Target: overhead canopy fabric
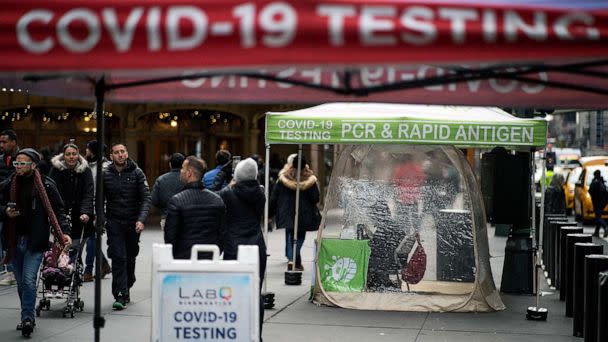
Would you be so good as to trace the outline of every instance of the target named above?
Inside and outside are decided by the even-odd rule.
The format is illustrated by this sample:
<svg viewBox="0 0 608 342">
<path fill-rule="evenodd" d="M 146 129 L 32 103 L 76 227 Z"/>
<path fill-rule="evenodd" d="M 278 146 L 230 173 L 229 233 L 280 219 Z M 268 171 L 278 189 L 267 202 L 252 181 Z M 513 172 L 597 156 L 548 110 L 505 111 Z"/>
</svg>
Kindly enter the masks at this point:
<svg viewBox="0 0 608 342">
<path fill-rule="evenodd" d="M 374 1 L 362 0 L 326 1 L 160 0 L 153 3 L 141 0 L 116 1 L 102 0 L 93 2 L 26 0 L 15 2 L 3 1 L 0 17 L 0 75 L 0 87 L 29 88 L 31 93 L 80 98 L 92 97 L 92 85 L 104 75 L 108 88 L 107 100 L 129 102 L 215 102 L 316 103 L 341 100 L 413 103 L 538 106 L 557 107 L 602 107 L 608 92 L 605 79 L 608 74 L 608 5 L 605 1 L 525 0 L 464 1 L 444 0 L 427 1 L 395 0 Z M 37 78 L 41 75 L 57 79 L 33 85 L 23 83 L 21 78 Z M 153 85 L 150 81 L 159 78 L 168 83 Z M 193 75 L 192 79 L 181 82 L 183 75 Z M 308 87 L 294 91 L 293 84 Z"/>
<path fill-rule="evenodd" d="M 305 143 L 330 144 L 432 144 L 466 146 L 545 146 L 547 125 L 545 120 L 538 120 L 517 118 L 497 108 L 391 104 L 369 103 L 331 103 L 289 112 L 269 112 L 266 117 L 266 143 L 298 144 Z"/>
</svg>

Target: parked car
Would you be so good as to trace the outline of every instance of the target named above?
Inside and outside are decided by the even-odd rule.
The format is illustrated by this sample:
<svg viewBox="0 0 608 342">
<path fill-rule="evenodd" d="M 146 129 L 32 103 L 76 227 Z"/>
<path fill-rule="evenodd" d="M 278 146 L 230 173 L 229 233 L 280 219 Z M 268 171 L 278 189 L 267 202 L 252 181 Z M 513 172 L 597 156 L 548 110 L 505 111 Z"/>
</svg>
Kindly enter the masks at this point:
<svg viewBox="0 0 608 342">
<path fill-rule="evenodd" d="M 600 170 L 602 177 L 606 180 L 608 180 L 608 167 L 604 164 L 596 165 L 589 165 L 583 166 L 578 180 L 575 184 L 574 207 L 575 218 L 584 222 L 591 222 L 595 217 L 591 197 L 589 193 L 589 187 L 593 178 L 593 174 L 596 170 Z M 602 218 L 608 218 L 608 214 L 604 214 Z M 603 209 L 606 213 L 606 208 Z"/>
</svg>

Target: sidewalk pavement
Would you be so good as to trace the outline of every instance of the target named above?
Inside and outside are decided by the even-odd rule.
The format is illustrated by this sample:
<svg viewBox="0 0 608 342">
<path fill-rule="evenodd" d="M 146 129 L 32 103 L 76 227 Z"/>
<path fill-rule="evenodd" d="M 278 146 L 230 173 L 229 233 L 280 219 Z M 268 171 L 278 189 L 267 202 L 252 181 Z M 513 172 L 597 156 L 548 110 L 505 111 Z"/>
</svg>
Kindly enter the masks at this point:
<svg viewBox="0 0 608 342">
<path fill-rule="evenodd" d="M 265 342 L 296 341 L 310 342 L 319 341 L 425 341 L 554 341 L 582 341 L 572 336 L 572 319 L 564 317 L 565 303 L 558 300 L 558 293 L 548 289 L 542 293 L 541 306 L 549 309 L 549 316 L 547 322 L 534 322 L 525 320 L 526 307 L 534 305 L 534 296 L 501 295 L 507 310 L 491 313 L 428 313 L 351 310 L 331 307 L 319 307 L 308 301 L 311 279 L 313 242 L 316 232 L 309 232 L 302 251 L 305 269 L 301 286 L 284 286 L 284 272 L 286 265 L 284 254 L 284 230 L 269 233 L 268 290 L 276 295 L 275 308 L 265 311 L 263 337 Z M 102 312 L 106 320 L 106 326 L 101 331 L 101 341 L 149 341 L 151 325 L 151 244 L 162 242 L 163 236 L 158 226 L 149 226 L 142 235 L 141 251 L 137 261 L 136 275 L 137 280 L 131 292 L 131 302 L 125 311 L 112 311 L 111 280 L 109 276 L 102 281 Z M 82 288 L 82 297 L 85 303 L 84 312 L 77 312 L 75 318 L 62 318 L 63 303 L 51 299 L 51 311 L 43 311 L 30 341 L 93 341 L 93 283 L 85 283 Z M 19 304 L 16 287 L 0 287 L 0 341 L 23 341 L 19 332 L 15 330 L 19 315 Z M 491 264 L 496 285 L 500 285 L 506 237 L 494 237 L 494 229 L 489 229 Z M 587 227 L 585 232 L 592 232 L 592 228 Z"/>
</svg>

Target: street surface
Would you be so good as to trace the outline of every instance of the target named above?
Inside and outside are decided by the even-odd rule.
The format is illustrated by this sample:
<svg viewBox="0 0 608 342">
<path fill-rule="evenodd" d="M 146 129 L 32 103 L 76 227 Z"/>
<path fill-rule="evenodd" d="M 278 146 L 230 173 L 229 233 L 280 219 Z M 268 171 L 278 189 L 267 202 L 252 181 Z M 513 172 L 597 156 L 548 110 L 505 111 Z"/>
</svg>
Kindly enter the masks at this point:
<svg viewBox="0 0 608 342">
<path fill-rule="evenodd" d="M 547 322 L 534 322 L 525 320 L 526 307 L 534 305 L 534 297 L 501 294 L 507 309 L 501 312 L 489 313 L 434 313 L 363 311 L 317 306 L 308 301 L 311 278 L 313 243 L 316 232 L 308 234 L 303 250 L 304 267 L 303 284 L 299 286 L 285 286 L 283 273 L 286 267 L 284 255 L 284 230 L 269 233 L 268 290 L 276 294 L 276 307 L 271 310 L 266 310 L 263 337 L 266 342 L 290 341 L 294 342 L 333 341 L 464 341 L 554 341 L 582 341 L 572 336 L 572 319 L 564 317 L 565 303 L 558 300 L 558 294 L 547 287 L 541 300 L 541 306 L 549 309 L 549 317 Z M 149 226 L 142 235 L 141 251 L 137 263 L 137 281 L 131 292 L 131 302 L 125 311 L 113 311 L 111 307 L 113 300 L 110 292 L 111 282 L 110 275 L 102 281 L 102 311 L 106 320 L 106 326 L 101 333 L 102 341 L 149 341 L 151 325 L 151 244 L 163 241 L 162 231 L 156 226 Z M 43 311 L 39 319 L 31 341 L 81 342 L 93 340 L 93 283 L 85 283 L 82 288 L 82 297 L 85 303 L 84 312 L 77 312 L 75 318 L 62 318 L 62 303 L 52 300 L 51 311 Z M 0 287 L 0 341 L 23 341 L 21 334 L 15 330 L 19 315 L 16 286 Z M 494 228 L 488 228 L 491 262 L 495 283 L 500 286 L 506 237 L 494 237 Z M 585 233 L 593 233 L 593 228 L 586 225 Z M 606 242 L 602 239 L 593 238 L 598 241 Z"/>
</svg>

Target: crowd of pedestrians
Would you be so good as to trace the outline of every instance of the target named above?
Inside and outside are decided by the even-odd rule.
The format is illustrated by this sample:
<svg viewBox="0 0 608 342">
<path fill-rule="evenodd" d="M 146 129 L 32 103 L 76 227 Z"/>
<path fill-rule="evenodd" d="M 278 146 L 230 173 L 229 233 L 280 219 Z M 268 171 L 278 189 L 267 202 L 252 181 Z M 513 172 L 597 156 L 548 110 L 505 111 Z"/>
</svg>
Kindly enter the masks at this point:
<svg viewBox="0 0 608 342">
<path fill-rule="evenodd" d="M 81 276 L 83 282 L 92 281 L 95 256 L 95 220 L 102 220 L 107 234 L 107 257 L 102 253 L 101 277 L 112 273 L 113 310 L 124 310 L 130 302 L 130 290 L 136 281 L 135 272 L 140 236 L 144 229 L 152 204 L 159 209 L 165 243 L 172 243 L 174 259 L 188 259 L 194 244 L 216 244 L 220 249 L 224 260 L 236 260 L 239 245 L 257 245 L 259 250 L 260 290 L 264 278 L 267 259 L 266 245 L 262 231 L 262 219 L 266 199 L 263 186 L 263 161 L 256 155 L 246 159 L 232 158 L 229 151 L 219 150 L 215 157 L 216 166 L 209 171 L 203 159 L 176 153 L 170 156 L 168 172 L 158 177 L 150 190 L 144 172 L 130 157 L 125 143 L 114 143 L 105 159 L 106 148 L 95 141 L 88 141 L 84 155 L 72 140 L 48 162 L 48 175 L 40 170 L 44 157 L 32 148 L 20 149 L 17 145 L 17 134 L 11 130 L 4 130 L 0 135 L 0 221 L 2 258 L 6 267 L 1 285 L 17 285 L 21 306 L 21 318 L 17 327 L 24 336 L 31 336 L 35 326 L 35 310 L 38 274 L 43 258 L 55 264 L 67 264 L 65 251 L 70 250 L 69 261 L 77 259 L 82 263 L 80 251 L 87 252 Z M 270 211 L 278 228 L 285 228 L 286 260 L 293 260 L 292 244 L 297 241 L 295 264 L 287 262 L 288 270 L 303 270 L 300 251 L 313 208 L 319 202 L 319 189 L 313 172 L 303 158 L 300 177 L 300 216 L 298 234 L 294 236 L 295 195 L 297 184 L 298 159 L 292 154 L 276 179 L 270 200 Z M 96 178 L 102 176 L 104 213 L 97 213 L 95 206 Z M 263 315 L 263 299 L 260 299 L 260 335 Z M 102 163 L 103 174 L 97 175 L 97 163 Z"/>
</svg>

